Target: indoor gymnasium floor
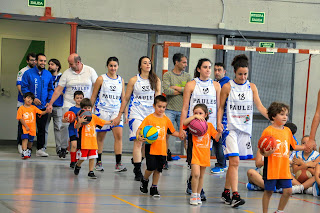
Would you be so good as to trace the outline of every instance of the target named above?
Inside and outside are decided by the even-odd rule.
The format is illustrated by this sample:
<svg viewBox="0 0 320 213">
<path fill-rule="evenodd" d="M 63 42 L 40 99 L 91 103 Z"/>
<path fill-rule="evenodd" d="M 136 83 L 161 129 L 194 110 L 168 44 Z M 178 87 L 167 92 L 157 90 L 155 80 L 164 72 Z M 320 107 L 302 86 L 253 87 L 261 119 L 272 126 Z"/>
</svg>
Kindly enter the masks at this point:
<svg viewBox="0 0 320 213">
<path fill-rule="evenodd" d="M 204 187 L 208 199 L 200 206 L 189 206 L 189 196 L 185 194 L 186 182 L 189 173 L 184 158 L 170 163 L 170 169 L 163 172 L 158 188 L 162 198 L 157 200 L 147 195 L 141 194 L 139 190 L 140 183 L 133 180 L 132 166 L 130 162 L 130 156 L 125 156 L 123 162 L 129 170 L 123 173 L 117 173 L 113 172 L 114 164 L 114 156 L 110 154 L 103 154 L 105 172 L 96 172 L 98 179 L 92 180 L 87 178 L 88 168 L 88 162 L 83 163 L 79 176 L 75 176 L 69 165 L 69 158 L 62 160 L 52 155 L 47 158 L 33 157 L 28 160 L 21 160 L 16 152 L 15 146 L 1 148 L 0 154 L 0 194 L 0 213 L 13 212 L 25 213 L 34 212 L 58 213 L 63 212 L 83 212 L 87 213 L 102 212 L 150 212 L 193 212 L 262 212 L 261 203 L 262 192 L 248 191 L 244 185 L 247 181 L 246 170 L 254 166 L 254 161 L 242 161 L 239 171 L 239 190 L 242 197 L 246 200 L 246 204 L 236 209 L 227 206 L 220 201 L 220 196 L 224 186 L 225 174 L 217 175 L 210 174 L 209 167 L 206 173 Z M 319 212 L 320 206 L 320 200 L 309 195 L 294 195 L 290 199 L 285 212 Z M 281 194 L 274 194 L 270 204 L 270 212 L 275 212 Z M 53 155 L 53 149 L 48 151 Z"/>
</svg>

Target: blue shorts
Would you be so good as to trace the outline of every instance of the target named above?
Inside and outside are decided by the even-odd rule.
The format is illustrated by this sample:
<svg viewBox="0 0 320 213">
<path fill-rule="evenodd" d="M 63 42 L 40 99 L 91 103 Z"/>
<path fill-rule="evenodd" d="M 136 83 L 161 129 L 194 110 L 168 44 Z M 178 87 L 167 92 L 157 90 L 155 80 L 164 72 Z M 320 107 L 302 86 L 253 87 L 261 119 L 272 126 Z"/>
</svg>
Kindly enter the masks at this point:
<svg viewBox="0 0 320 213">
<path fill-rule="evenodd" d="M 281 188 L 283 189 L 288 188 L 292 188 L 292 180 L 290 179 L 275 179 L 273 180 L 264 180 L 264 186 L 265 190 L 270 191 L 274 191 L 276 187 L 278 189 Z"/>
<path fill-rule="evenodd" d="M 28 134 L 22 134 L 21 137 L 22 140 L 27 139 L 28 139 L 29 142 L 33 142 L 34 140 L 34 136 L 32 136 Z"/>
</svg>

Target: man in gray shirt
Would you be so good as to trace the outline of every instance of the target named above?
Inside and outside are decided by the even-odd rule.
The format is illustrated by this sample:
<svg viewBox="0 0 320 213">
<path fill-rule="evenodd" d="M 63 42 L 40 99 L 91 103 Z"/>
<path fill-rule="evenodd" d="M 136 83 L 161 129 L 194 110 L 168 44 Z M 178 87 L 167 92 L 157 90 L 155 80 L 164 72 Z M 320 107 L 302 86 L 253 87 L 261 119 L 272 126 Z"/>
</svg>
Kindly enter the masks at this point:
<svg viewBox="0 0 320 213">
<path fill-rule="evenodd" d="M 167 96 L 168 104 L 165 112 L 166 116 L 170 119 L 172 123 L 176 122 L 178 127 L 180 127 L 180 123 L 181 111 L 183 103 L 183 94 L 184 88 L 187 82 L 191 80 L 189 73 L 183 72 L 187 66 L 187 57 L 181 53 L 176 53 L 173 57 L 174 69 L 165 73 L 163 76 L 162 87 L 163 93 Z M 164 169 L 168 169 L 167 161 Z M 167 144 L 168 146 L 169 136 L 167 136 Z"/>
</svg>

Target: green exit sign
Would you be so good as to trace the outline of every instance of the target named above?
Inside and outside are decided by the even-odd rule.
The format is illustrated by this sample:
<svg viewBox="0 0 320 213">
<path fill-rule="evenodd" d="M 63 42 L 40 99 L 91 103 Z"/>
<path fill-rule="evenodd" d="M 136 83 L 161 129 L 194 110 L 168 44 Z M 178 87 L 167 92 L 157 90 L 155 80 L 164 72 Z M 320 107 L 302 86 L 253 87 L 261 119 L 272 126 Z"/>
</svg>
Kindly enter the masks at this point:
<svg viewBox="0 0 320 213">
<path fill-rule="evenodd" d="M 35 7 L 45 7 L 45 0 L 28 0 L 28 6 Z"/>
<path fill-rule="evenodd" d="M 271 48 L 275 48 L 275 43 L 273 42 L 259 42 L 259 47 Z M 258 52 L 261 54 L 274 54 L 274 52 Z"/>
<path fill-rule="evenodd" d="M 249 23 L 262 24 L 266 23 L 265 22 L 265 12 L 250 12 L 250 18 Z"/>
</svg>

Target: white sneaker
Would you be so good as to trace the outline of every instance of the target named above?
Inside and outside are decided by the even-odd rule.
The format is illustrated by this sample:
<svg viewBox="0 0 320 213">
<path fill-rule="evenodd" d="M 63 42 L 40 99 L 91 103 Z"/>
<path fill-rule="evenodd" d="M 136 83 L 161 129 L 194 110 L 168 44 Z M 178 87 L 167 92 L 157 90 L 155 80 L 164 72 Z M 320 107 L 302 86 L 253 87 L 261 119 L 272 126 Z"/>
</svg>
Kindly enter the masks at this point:
<svg viewBox="0 0 320 213">
<path fill-rule="evenodd" d="M 292 187 L 292 194 L 302 194 L 304 190 L 304 186 L 302 185 L 295 185 L 293 186 Z"/>
<path fill-rule="evenodd" d="M 190 205 L 198 205 L 198 200 L 196 195 L 191 195 L 190 198 Z"/>
<path fill-rule="evenodd" d="M 22 153 L 22 145 L 18 144 L 18 151 L 21 155 Z"/>
<path fill-rule="evenodd" d="M 46 149 L 43 148 L 36 151 L 36 156 L 39 157 L 47 157 L 50 155 L 44 151 Z"/>
<path fill-rule="evenodd" d="M 313 187 L 312 186 L 310 187 L 304 191 L 306 195 L 307 194 L 313 195 Z"/>
<path fill-rule="evenodd" d="M 201 199 L 200 194 L 197 194 L 197 199 L 198 205 L 201 205 L 202 203 Z"/>
</svg>

